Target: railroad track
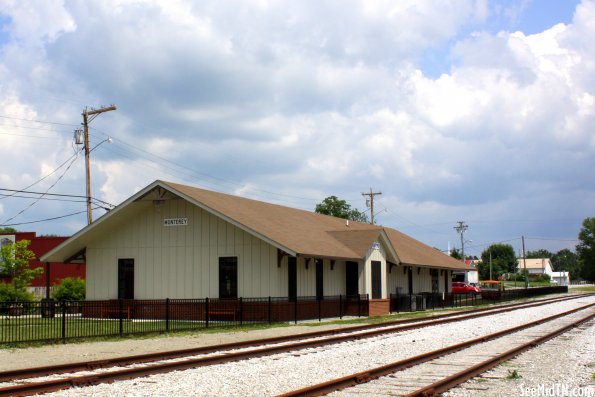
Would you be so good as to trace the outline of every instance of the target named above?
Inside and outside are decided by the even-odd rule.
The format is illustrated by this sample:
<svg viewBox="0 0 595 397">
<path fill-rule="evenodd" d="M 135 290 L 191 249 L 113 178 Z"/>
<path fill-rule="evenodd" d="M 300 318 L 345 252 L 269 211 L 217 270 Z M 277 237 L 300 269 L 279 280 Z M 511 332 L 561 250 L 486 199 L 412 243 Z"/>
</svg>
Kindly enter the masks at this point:
<svg viewBox="0 0 595 397">
<path fill-rule="evenodd" d="M 428 352 L 364 371 L 359 372 L 279 395 L 278 397 L 317 396 L 323 395 L 340 396 L 362 395 L 371 396 L 389 395 L 394 396 L 419 397 L 435 396 L 487 371 L 512 358 L 534 347 L 594 319 L 595 314 L 592 310 L 586 315 L 582 312 L 595 306 L 595 304 L 589 304 L 584 306 L 518 326 Z"/>
<path fill-rule="evenodd" d="M 119 358 L 108 360 L 97 360 L 88 362 L 4 372 L 0 373 L 0 381 L 5 382 L 22 380 L 18 383 L 0 388 L 0 396 L 11 395 L 29 395 L 66 389 L 75 386 L 90 385 L 172 371 L 222 363 L 328 345 L 353 340 L 368 338 L 384 334 L 400 332 L 413 329 L 501 313 L 507 311 L 548 304 L 565 300 L 582 298 L 586 295 L 546 299 L 532 302 L 477 309 L 463 313 L 451 313 L 422 320 L 404 320 L 378 325 L 370 325 L 351 327 L 347 329 L 326 331 L 283 337 L 273 338 L 208 347 Z M 81 371 L 96 370 L 100 370 L 56 379 L 30 379 L 37 377 Z M 126 368 L 119 368 L 124 365 L 133 365 Z M 185 358 L 199 355 L 198 357 Z"/>
</svg>

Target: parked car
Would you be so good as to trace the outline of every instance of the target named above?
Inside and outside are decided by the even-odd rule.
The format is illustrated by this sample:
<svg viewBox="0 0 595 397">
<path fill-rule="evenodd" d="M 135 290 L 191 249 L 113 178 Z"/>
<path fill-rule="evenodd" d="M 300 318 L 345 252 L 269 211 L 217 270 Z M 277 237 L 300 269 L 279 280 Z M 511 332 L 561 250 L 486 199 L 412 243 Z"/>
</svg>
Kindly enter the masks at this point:
<svg viewBox="0 0 595 397">
<path fill-rule="evenodd" d="M 452 293 L 459 294 L 469 294 L 469 293 L 473 295 L 481 293 L 481 289 L 479 287 L 470 285 L 464 282 L 452 282 Z"/>
</svg>

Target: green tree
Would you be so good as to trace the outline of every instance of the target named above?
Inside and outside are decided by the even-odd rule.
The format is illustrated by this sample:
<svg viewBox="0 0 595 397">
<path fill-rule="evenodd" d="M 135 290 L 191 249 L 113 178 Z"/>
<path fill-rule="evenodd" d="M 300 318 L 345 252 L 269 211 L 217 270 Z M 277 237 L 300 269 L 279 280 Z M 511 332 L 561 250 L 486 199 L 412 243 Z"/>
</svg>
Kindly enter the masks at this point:
<svg viewBox="0 0 595 397">
<path fill-rule="evenodd" d="M 27 292 L 27 288 L 33 279 L 39 277 L 43 272 L 43 268 L 39 267 L 34 269 L 29 268 L 29 262 L 35 258 L 35 254 L 28 248 L 30 241 L 26 240 L 20 240 L 13 244 L 8 244 L 1 247 L 0 254 L 0 265 L 3 273 L 8 275 L 12 278 L 10 283 L 2 289 L 2 299 L 14 301 L 23 299 L 30 300 L 31 296 Z"/>
<path fill-rule="evenodd" d="M 0 234 L 13 234 L 17 233 L 17 230 L 11 227 L 0 227 Z"/>
<path fill-rule="evenodd" d="M 333 195 L 326 198 L 319 204 L 316 205 L 315 212 L 318 213 L 355 221 L 367 223 L 368 221 L 366 214 L 352 208 L 345 200 L 341 200 L 337 197 Z"/>
<path fill-rule="evenodd" d="M 67 277 L 67 278 L 62 279 L 60 284 L 54 287 L 52 294 L 52 297 L 59 302 L 72 301 L 81 301 L 85 299 L 85 280 L 78 278 Z"/>
<path fill-rule="evenodd" d="M 553 255 L 552 259 L 552 264 L 554 268 L 554 271 L 569 271 L 571 279 L 576 279 L 580 278 L 581 269 L 577 254 L 569 249 L 562 249 Z"/>
<path fill-rule="evenodd" d="M 450 256 L 456 259 L 461 260 L 462 260 L 462 256 L 461 251 L 456 248 L 453 248 L 451 251 Z"/>
<path fill-rule="evenodd" d="M 579 240 L 579 244 L 576 247 L 576 249 L 581 266 L 581 277 L 586 280 L 595 281 L 595 217 L 587 218 L 583 221 L 581 229 L 578 236 Z"/>
<path fill-rule="evenodd" d="M 547 258 L 551 259 L 552 258 L 554 254 L 551 252 L 545 249 L 540 249 L 538 250 L 532 251 L 528 251 L 526 254 L 526 258 L 538 259 L 543 258 Z"/>
<path fill-rule="evenodd" d="M 485 280 L 490 278 L 490 252 L 491 254 L 491 258 L 492 278 L 495 279 L 505 273 L 516 273 L 516 256 L 514 252 L 514 248 L 508 244 L 493 244 L 481 253 L 481 259 L 482 261 L 478 267 L 480 279 Z"/>
</svg>

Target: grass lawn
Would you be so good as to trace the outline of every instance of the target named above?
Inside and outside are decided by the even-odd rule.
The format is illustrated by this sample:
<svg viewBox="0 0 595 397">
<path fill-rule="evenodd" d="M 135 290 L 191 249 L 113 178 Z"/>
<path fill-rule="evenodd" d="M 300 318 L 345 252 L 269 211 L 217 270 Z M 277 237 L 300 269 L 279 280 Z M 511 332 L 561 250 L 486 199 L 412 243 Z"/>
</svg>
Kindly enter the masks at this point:
<svg viewBox="0 0 595 397">
<path fill-rule="evenodd" d="M 585 286 L 581 287 L 577 287 L 569 288 L 569 292 L 595 292 L 595 286 Z"/>
<path fill-rule="evenodd" d="M 88 340 L 96 338 L 119 337 L 120 333 L 120 320 L 114 319 L 66 318 L 64 322 L 61 317 L 49 318 L 43 318 L 36 316 L 24 316 L 20 317 L 0 317 L 0 348 L 8 346 L 12 347 L 16 345 L 46 341 L 61 341 L 64 335 L 69 342 L 73 338 L 80 338 Z M 166 332 L 167 322 L 163 320 L 122 320 L 122 335 L 132 334 L 159 333 Z M 233 327 L 237 328 L 237 324 L 211 321 L 206 329 L 203 321 L 181 321 L 169 320 L 169 332 L 175 332 L 189 330 L 193 331 L 217 329 Z"/>
<path fill-rule="evenodd" d="M 531 287 L 541 287 L 558 286 L 557 284 L 549 282 L 550 281 L 533 281 L 529 280 L 528 286 Z M 513 287 L 520 288 L 524 288 L 524 281 L 503 281 L 504 286 L 506 289 L 515 288 Z"/>
</svg>

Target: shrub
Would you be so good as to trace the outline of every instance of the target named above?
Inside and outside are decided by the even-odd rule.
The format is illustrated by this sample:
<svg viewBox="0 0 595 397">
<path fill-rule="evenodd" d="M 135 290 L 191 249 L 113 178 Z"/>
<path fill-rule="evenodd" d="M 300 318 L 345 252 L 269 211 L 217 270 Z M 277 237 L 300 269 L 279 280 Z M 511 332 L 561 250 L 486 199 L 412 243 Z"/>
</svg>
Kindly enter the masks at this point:
<svg viewBox="0 0 595 397">
<path fill-rule="evenodd" d="M 15 289 L 12 284 L 0 283 L 0 302 L 32 302 L 34 299 L 34 295 L 26 290 L 19 289 Z"/>
<path fill-rule="evenodd" d="M 551 281 L 551 279 L 550 275 L 546 274 L 542 274 L 540 278 L 539 279 L 540 281 L 549 282 Z"/>
<path fill-rule="evenodd" d="M 0 314 L 7 314 L 10 307 L 12 306 L 17 302 L 32 302 L 34 299 L 34 295 L 26 290 L 19 289 L 15 290 L 14 286 L 12 284 L 0 283 Z"/>
<path fill-rule="evenodd" d="M 72 301 L 81 301 L 85 299 L 85 280 L 78 278 L 73 278 L 69 277 L 61 280 L 60 284 L 54 287 L 52 294 L 52 297 L 59 302 Z"/>
</svg>

